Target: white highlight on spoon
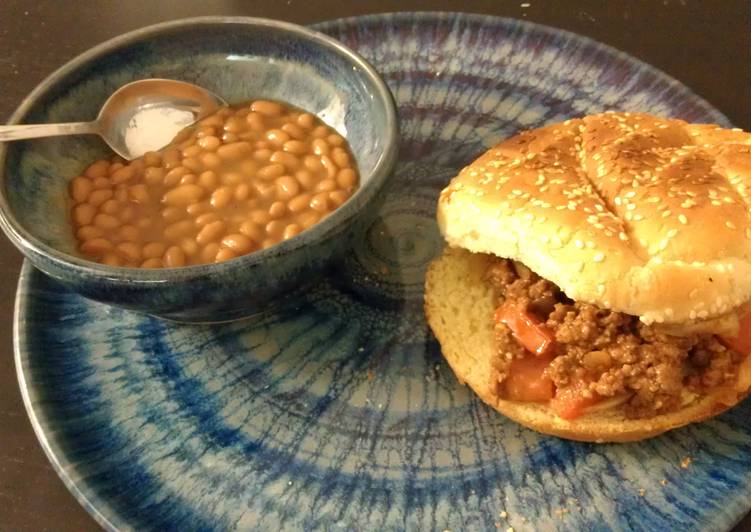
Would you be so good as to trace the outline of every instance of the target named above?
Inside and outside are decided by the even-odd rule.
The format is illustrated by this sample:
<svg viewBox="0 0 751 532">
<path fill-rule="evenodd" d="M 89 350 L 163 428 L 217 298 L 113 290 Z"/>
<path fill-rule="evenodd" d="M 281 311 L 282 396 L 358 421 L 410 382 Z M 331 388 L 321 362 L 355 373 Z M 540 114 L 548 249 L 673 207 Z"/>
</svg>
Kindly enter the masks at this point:
<svg viewBox="0 0 751 532">
<path fill-rule="evenodd" d="M 195 121 L 194 112 L 170 107 L 151 107 L 139 109 L 131 118 L 124 133 L 125 143 L 131 153 L 141 155 L 149 151 L 157 150 L 169 144 L 180 131 Z"/>
</svg>

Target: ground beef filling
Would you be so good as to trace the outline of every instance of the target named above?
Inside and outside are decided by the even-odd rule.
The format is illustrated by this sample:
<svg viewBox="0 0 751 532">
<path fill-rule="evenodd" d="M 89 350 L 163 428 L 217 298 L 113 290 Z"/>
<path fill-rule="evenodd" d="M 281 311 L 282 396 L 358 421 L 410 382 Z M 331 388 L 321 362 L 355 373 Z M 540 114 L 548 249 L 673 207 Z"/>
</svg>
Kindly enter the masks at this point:
<svg viewBox="0 0 751 532">
<path fill-rule="evenodd" d="M 555 357 L 546 371 L 557 389 L 584 382 L 592 393 L 604 398 L 628 396 L 623 407 L 628 418 L 645 418 L 681 408 L 683 390 L 701 393 L 712 387 L 734 386 L 742 356 L 727 348 L 712 334 L 698 334 L 682 337 L 669 336 L 654 326 L 646 325 L 633 316 L 570 300 L 552 283 L 538 276 L 519 263 L 503 259 L 492 261 L 486 273 L 486 280 L 494 289 L 499 300 L 521 305 L 543 322 L 554 334 L 556 343 Z M 514 338 L 506 325 L 500 322 L 496 327 L 497 354 L 496 367 L 503 376 L 513 357 L 532 356 Z"/>
</svg>

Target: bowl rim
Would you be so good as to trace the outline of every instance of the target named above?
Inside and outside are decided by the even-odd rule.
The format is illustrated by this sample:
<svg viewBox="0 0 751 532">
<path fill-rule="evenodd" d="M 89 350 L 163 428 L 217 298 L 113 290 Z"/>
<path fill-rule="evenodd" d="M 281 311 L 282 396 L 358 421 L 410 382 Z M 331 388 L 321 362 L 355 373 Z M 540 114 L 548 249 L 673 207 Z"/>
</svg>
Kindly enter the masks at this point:
<svg viewBox="0 0 751 532">
<path fill-rule="evenodd" d="M 51 90 L 52 86 L 77 70 L 115 51 L 175 29 L 188 29 L 195 26 L 208 26 L 235 25 L 278 29 L 301 37 L 343 57 L 355 65 L 374 88 L 378 99 L 383 102 L 386 113 L 384 148 L 373 166 L 367 186 L 361 186 L 351 198 L 325 218 L 297 236 L 269 247 L 222 262 L 174 268 L 151 269 L 109 266 L 91 261 L 62 251 L 43 242 L 23 227 L 13 214 L 6 196 L 5 184 L 8 143 L 0 143 L 0 227 L 28 260 L 30 253 L 47 258 L 79 275 L 102 278 L 112 282 L 149 283 L 192 279 L 242 268 L 252 268 L 262 264 L 271 257 L 282 255 L 306 246 L 311 239 L 319 240 L 341 223 L 345 223 L 356 216 L 359 205 L 370 201 L 379 192 L 397 161 L 399 133 L 395 100 L 386 83 L 372 65 L 356 52 L 338 40 L 323 33 L 298 24 L 268 18 L 237 16 L 199 16 L 178 19 L 146 26 L 115 36 L 92 47 L 65 63 L 46 77 L 24 98 L 8 120 L 7 124 L 19 124 L 39 99 Z"/>
</svg>

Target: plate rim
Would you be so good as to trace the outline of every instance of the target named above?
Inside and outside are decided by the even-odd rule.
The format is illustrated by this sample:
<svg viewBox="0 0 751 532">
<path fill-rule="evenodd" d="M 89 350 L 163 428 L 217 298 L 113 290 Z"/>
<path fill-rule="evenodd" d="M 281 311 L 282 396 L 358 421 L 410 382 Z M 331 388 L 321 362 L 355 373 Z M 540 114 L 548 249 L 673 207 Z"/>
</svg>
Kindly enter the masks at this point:
<svg viewBox="0 0 751 532">
<path fill-rule="evenodd" d="M 37 413 L 34 405 L 39 403 L 28 362 L 28 331 L 24 327 L 28 322 L 28 314 L 31 303 L 30 289 L 35 275 L 46 275 L 34 268 L 28 260 L 24 259 L 18 279 L 15 295 L 13 323 L 13 348 L 16 373 L 23 404 L 36 437 L 52 467 L 67 489 L 90 516 L 107 531 L 131 530 L 133 526 L 119 518 L 120 514 L 91 488 L 85 479 L 75 482 L 64 465 L 67 461 L 64 453 L 54 441 L 54 431 L 45 432 L 44 425 L 50 426 L 48 418 L 43 408 Z M 319 32 L 331 31 L 342 25 L 361 24 L 365 22 L 424 19 L 431 20 L 447 20 L 458 18 L 485 25 L 489 23 L 507 27 L 512 26 L 556 36 L 561 36 L 602 51 L 623 61 L 636 71 L 644 71 L 659 78 L 688 96 L 706 114 L 717 118 L 716 123 L 728 127 L 733 126 L 728 117 L 686 84 L 662 70 L 624 51 L 585 35 L 561 28 L 528 20 L 463 11 L 391 11 L 350 16 L 316 22 L 304 26 Z M 727 531 L 743 519 L 751 507 L 751 489 L 747 495 L 749 508 L 741 511 L 728 525 Z M 94 497 L 94 501 L 84 492 L 87 488 Z M 100 510 L 100 506 L 109 511 L 107 516 Z M 148 25 L 132 31 L 138 31 L 155 25 Z M 355 50 L 359 55 L 364 55 L 361 50 Z M 212 17 L 217 18 L 239 18 L 235 17 Z M 379 66 L 373 65 L 377 72 Z M 187 18 L 175 20 L 192 20 Z"/>
</svg>

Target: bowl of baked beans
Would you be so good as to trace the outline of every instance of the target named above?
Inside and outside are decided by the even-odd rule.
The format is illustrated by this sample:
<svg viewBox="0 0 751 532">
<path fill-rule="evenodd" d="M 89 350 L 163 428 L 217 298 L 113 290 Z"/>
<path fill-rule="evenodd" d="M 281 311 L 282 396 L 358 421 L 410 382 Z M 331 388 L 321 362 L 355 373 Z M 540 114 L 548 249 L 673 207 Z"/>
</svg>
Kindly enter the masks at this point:
<svg viewBox="0 0 751 532">
<path fill-rule="evenodd" d="M 147 78 L 179 79 L 200 85 L 223 97 L 229 104 L 182 131 L 168 146 L 129 162 L 117 157 L 95 136 L 62 137 L 0 145 L 0 226 L 33 265 L 87 298 L 168 319 L 190 322 L 213 322 L 242 318 L 278 305 L 289 291 L 303 287 L 347 250 L 377 216 L 380 196 L 396 161 L 398 130 L 393 98 L 383 80 L 365 60 L 336 40 L 300 26 L 266 19 L 203 17 L 155 25 L 109 40 L 69 62 L 41 83 L 11 117 L 10 123 L 44 123 L 83 121 L 93 118 L 107 97 L 126 82 Z"/>
</svg>

